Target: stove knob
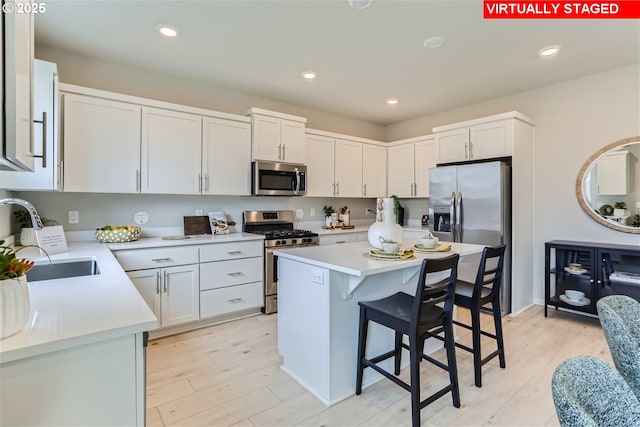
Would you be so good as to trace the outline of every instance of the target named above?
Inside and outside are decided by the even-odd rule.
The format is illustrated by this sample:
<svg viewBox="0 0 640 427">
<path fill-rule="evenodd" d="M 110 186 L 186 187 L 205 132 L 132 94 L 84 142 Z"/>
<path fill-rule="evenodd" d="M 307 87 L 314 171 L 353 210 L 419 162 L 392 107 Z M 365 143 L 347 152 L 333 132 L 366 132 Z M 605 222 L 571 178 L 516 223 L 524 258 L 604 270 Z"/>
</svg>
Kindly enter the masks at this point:
<svg viewBox="0 0 640 427">
<path fill-rule="evenodd" d="M 283 241 L 280 241 L 281 246 L 282 245 L 286 245 L 287 244 L 286 240 L 281 240 Z"/>
<path fill-rule="evenodd" d="M 280 241 L 278 240 L 276 240 L 275 243 L 276 246 L 279 246 L 280 245 Z"/>
<path fill-rule="evenodd" d="M 296 239 L 292 239 L 291 242 L 291 244 L 296 244 L 297 242 L 297 240 Z"/>
</svg>

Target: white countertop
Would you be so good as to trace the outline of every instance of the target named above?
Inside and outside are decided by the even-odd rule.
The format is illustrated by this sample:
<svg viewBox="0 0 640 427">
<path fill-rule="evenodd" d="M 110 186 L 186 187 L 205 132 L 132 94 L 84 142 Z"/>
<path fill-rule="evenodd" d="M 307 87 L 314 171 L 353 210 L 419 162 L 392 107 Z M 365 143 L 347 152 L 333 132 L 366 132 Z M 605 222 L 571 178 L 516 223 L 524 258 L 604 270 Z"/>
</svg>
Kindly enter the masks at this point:
<svg viewBox="0 0 640 427">
<path fill-rule="evenodd" d="M 464 256 L 482 252 L 484 246 L 480 245 L 459 243 L 450 243 L 453 251 L 447 252 L 422 253 L 415 251 L 415 258 L 408 260 L 378 260 L 367 256 L 371 248 L 368 242 L 357 242 L 335 245 L 317 246 L 276 250 L 274 254 L 283 258 L 294 260 L 359 277 L 415 266 L 419 266 L 424 258 L 440 258 L 454 252 Z M 401 247 L 403 249 L 408 249 L 419 243 L 419 239 L 405 239 Z"/>
<path fill-rule="evenodd" d="M 71 242 L 67 252 L 51 256 L 51 260 L 72 259 L 93 257 L 97 262 L 100 273 L 96 275 L 32 282 L 28 283 L 31 310 L 28 322 L 24 329 L 17 334 L 0 341 L 0 362 L 5 363 L 24 358 L 59 350 L 150 330 L 157 327 L 157 319 L 137 291 L 106 245 L 95 242 Z M 37 260 L 37 264 L 49 262 L 46 258 L 41 258 L 38 250 L 26 249 L 18 253 L 23 257 Z"/>
<path fill-rule="evenodd" d="M 91 241 L 68 242 L 68 252 L 50 256 L 53 261 L 93 257 L 97 262 L 100 274 L 95 275 L 34 282 L 28 282 L 31 310 L 26 327 L 17 334 L 0 341 L 0 364 L 28 357 L 150 330 L 157 328 L 157 320 L 110 250 L 118 250 L 230 242 L 244 240 L 263 240 L 263 236 L 245 233 L 231 233 L 226 235 L 200 236 L 184 240 L 165 240 L 161 238 L 143 238 L 135 242 L 107 244 Z M 39 250 L 28 248 L 20 251 L 19 256 L 36 260 L 37 264 L 50 262 L 45 258 L 41 258 Z"/>
<path fill-rule="evenodd" d="M 190 245 L 221 243 L 249 240 L 264 240 L 264 236 L 255 234 L 240 232 L 218 235 L 179 236 L 190 238 L 174 240 L 161 237 L 156 237 L 142 238 L 136 241 L 124 243 L 111 243 L 105 244 L 112 250 L 138 249 Z"/>
</svg>

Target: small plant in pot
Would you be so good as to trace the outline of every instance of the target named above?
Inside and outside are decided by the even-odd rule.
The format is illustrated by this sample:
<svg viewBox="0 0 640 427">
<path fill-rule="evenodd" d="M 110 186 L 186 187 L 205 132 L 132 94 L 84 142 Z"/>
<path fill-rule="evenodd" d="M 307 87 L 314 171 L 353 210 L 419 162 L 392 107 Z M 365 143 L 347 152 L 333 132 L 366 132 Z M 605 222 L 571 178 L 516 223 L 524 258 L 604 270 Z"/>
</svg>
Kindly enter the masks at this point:
<svg viewBox="0 0 640 427">
<path fill-rule="evenodd" d="M 20 225 L 21 231 L 19 240 L 19 244 L 23 246 L 37 245 L 37 239 L 34 231 L 31 217 L 26 209 L 19 209 L 13 212 L 14 221 Z M 45 218 L 40 218 L 44 226 L 50 226 L 59 225 L 57 221 Z"/>
<path fill-rule="evenodd" d="M 614 210 L 613 215 L 616 217 L 624 217 L 626 213 L 626 210 L 627 206 L 625 201 L 619 201 L 614 204 Z"/>
<path fill-rule="evenodd" d="M 338 217 L 338 215 L 335 211 L 333 207 L 325 205 L 323 208 L 323 210 L 325 217 L 325 222 L 327 227 L 330 227 L 332 221 L 337 221 Z"/>
<path fill-rule="evenodd" d="M 29 297 L 26 278 L 26 273 L 33 267 L 34 262 L 30 260 L 18 258 L 16 254 L 25 247 L 16 249 L 11 246 L 5 245 L 5 240 L 0 240 L 0 312 L 4 314 L 0 318 L 0 340 L 15 334 L 21 330 L 27 322 L 30 310 Z"/>
</svg>

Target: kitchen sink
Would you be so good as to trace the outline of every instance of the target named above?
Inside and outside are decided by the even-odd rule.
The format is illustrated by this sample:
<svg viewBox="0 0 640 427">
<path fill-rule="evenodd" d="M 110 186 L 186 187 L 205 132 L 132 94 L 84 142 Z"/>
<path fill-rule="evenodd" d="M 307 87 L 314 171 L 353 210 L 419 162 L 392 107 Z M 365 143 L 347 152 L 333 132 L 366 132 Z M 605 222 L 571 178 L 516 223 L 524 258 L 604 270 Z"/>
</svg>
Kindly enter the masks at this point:
<svg viewBox="0 0 640 427">
<path fill-rule="evenodd" d="M 29 282 L 75 277 L 95 275 L 100 273 L 95 259 L 80 259 L 57 262 L 38 264 L 31 268 L 26 275 L 28 283 Z"/>
</svg>

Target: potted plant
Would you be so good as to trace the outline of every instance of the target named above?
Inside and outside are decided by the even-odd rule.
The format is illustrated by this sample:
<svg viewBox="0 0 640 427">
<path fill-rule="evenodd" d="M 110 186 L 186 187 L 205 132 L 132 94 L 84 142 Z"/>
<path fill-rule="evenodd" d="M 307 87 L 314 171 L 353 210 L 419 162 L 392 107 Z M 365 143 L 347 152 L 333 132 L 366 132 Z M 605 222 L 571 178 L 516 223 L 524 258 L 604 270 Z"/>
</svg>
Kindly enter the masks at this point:
<svg viewBox="0 0 640 427">
<path fill-rule="evenodd" d="M 614 210 L 613 215 L 616 217 L 624 217 L 626 214 L 626 210 L 627 206 L 625 201 L 619 201 L 614 204 Z"/>
<path fill-rule="evenodd" d="M 333 221 L 337 221 L 338 217 L 337 219 L 338 214 L 337 214 L 332 206 L 328 206 L 326 204 L 323 208 L 323 210 L 325 217 L 325 225 L 330 228 L 332 220 Z"/>
<path fill-rule="evenodd" d="M 27 286 L 26 273 L 33 267 L 34 262 L 30 260 L 18 258 L 16 255 L 22 248 L 16 250 L 13 247 L 6 245 L 4 240 L 0 240 L 0 314 L 0 340 L 18 333 L 23 328 L 28 319 L 30 310 L 28 289 Z"/>
<path fill-rule="evenodd" d="M 397 223 L 402 226 L 404 221 L 404 209 L 400 204 L 399 198 L 395 195 L 390 196 L 393 200 L 394 211 L 395 219 L 396 223 Z"/>
<path fill-rule="evenodd" d="M 20 209 L 13 212 L 14 222 L 19 223 L 21 231 L 20 236 L 19 243 L 24 246 L 29 245 L 33 245 L 37 244 L 36 236 L 33 227 L 32 221 L 30 216 L 28 212 L 24 209 Z"/>
</svg>

